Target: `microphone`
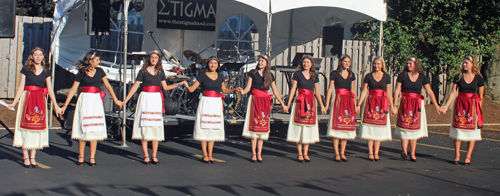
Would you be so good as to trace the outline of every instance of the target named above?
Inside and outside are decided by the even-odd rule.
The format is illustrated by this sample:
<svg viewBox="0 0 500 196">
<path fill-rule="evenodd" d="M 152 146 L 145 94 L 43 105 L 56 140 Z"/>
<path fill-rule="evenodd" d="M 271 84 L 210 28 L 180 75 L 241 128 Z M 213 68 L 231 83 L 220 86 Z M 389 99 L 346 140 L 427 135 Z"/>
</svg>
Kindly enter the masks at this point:
<svg viewBox="0 0 500 196">
<path fill-rule="evenodd" d="M 149 30 L 148 29 L 147 33 L 152 34 L 154 34 L 154 32 Z"/>
</svg>

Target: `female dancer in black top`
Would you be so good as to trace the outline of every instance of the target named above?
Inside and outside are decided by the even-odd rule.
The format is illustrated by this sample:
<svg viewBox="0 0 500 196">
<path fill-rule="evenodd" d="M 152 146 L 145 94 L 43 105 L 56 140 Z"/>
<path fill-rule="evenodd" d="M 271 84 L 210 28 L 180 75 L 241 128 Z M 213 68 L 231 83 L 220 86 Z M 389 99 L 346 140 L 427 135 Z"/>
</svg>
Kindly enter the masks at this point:
<svg viewBox="0 0 500 196">
<path fill-rule="evenodd" d="M 223 106 L 220 90 L 225 94 L 229 94 L 238 90 L 241 91 L 241 88 L 231 89 L 226 88 L 226 84 L 224 81 L 223 75 L 219 73 L 220 62 L 218 58 L 213 56 L 208 59 L 208 63 L 205 72 L 198 75 L 197 79 L 192 86 L 185 85 L 189 92 L 194 92 L 199 87 L 201 87 L 203 94 L 199 102 L 196 116 L 193 139 L 201 142 L 201 146 L 203 153 L 202 161 L 205 163 L 215 163 L 215 161 L 212 157 L 213 147 L 215 141 L 225 141 L 224 125 Z"/>
<path fill-rule="evenodd" d="M 311 160 L 308 156 L 309 145 L 319 142 L 319 135 L 316 100 L 314 96 L 315 94 L 320 104 L 322 113 L 326 115 L 326 109 L 322 101 L 319 89 L 319 78 L 315 71 L 313 58 L 309 55 L 305 55 L 301 60 L 301 62 L 293 76 L 293 81 L 289 96 L 289 99 L 287 107 L 289 108 L 295 94 L 295 92 L 298 88 L 298 94 L 292 107 L 292 111 L 290 117 L 290 121 L 287 136 L 287 141 L 296 143 L 298 152 L 297 160 L 300 162 L 310 162 Z"/>
<path fill-rule="evenodd" d="M 417 163 L 415 152 L 418 138 L 428 137 L 426 114 L 424 103 L 424 98 L 421 94 L 422 88 L 423 86 L 436 109 L 439 115 L 441 109 L 437 102 L 433 92 L 429 84 L 429 79 L 423 74 L 424 70 L 417 57 L 410 56 L 407 60 L 407 63 L 404 69 L 398 76 L 394 96 L 394 103 L 398 103 L 400 92 L 401 94 L 401 100 L 398 112 L 393 110 L 393 114 L 398 113 L 395 134 L 401 136 L 402 151 L 401 156 L 406 161 L 408 144 L 410 142 L 411 150 L 410 160 Z"/>
<path fill-rule="evenodd" d="M 391 141 L 392 137 L 389 113 L 391 108 L 396 111 L 398 109 L 393 106 L 392 95 L 392 89 L 390 76 L 387 73 L 384 60 L 380 57 L 375 57 L 372 64 L 372 72 L 371 72 L 365 76 L 363 88 L 359 101 L 356 107 L 356 113 L 360 112 L 360 106 L 367 96 L 367 99 L 363 109 L 361 126 L 360 127 L 360 137 L 367 140 L 369 152 L 369 159 L 373 161 L 379 161 L 379 152 L 381 141 Z"/>
<path fill-rule="evenodd" d="M 445 113 L 452 102 L 455 100 L 452 116 L 452 125 L 450 128 L 450 137 L 454 139 L 455 153 L 454 163 L 457 164 L 460 160 L 460 148 L 462 140 L 468 142 L 468 148 L 464 164 L 468 166 L 471 162 L 471 156 L 475 145 L 475 141 L 481 141 L 481 129 L 483 125 L 482 112 L 482 101 L 484 93 L 484 82 L 477 62 L 475 58 L 471 56 L 466 56 L 462 64 L 461 73 L 456 75 L 453 81 L 453 88 L 446 105 L 442 107 L 442 112 Z M 456 97 L 457 91 L 458 87 L 458 97 Z"/>
<path fill-rule="evenodd" d="M 95 52 L 90 50 L 84 57 L 84 58 L 76 63 L 78 71 L 73 85 L 69 92 L 64 105 L 62 108 L 64 112 L 74 95 L 78 87 L 82 84 L 82 92 L 78 98 L 73 120 L 72 133 L 71 139 L 79 140 L 79 150 L 78 165 L 83 166 L 84 162 L 84 153 L 86 142 L 90 141 L 90 153 L 89 166 L 96 166 L 95 157 L 96 149 L 97 145 L 97 141 L 101 141 L 107 138 L 107 133 L 104 114 L 103 102 L 104 92 L 98 88 L 103 84 L 112 96 L 114 103 L 121 108 L 122 102 L 118 100 L 112 88 L 107 79 L 104 71 L 98 67 L 100 63 L 100 56 Z"/>
<path fill-rule="evenodd" d="M 45 52 L 40 48 L 36 46 L 32 51 L 21 72 L 21 79 L 14 99 L 12 103 L 5 106 L 12 111 L 19 100 L 20 102 L 17 113 L 16 123 L 13 141 L 13 146 L 22 148 L 24 162 L 24 166 L 29 168 L 38 166 L 35 159 L 36 150 L 49 146 L 48 118 L 49 114 L 47 108 L 46 94 L 48 93 L 51 100 L 55 108 L 57 117 L 63 112 L 57 104 L 52 87 L 49 66 L 45 59 Z M 28 150 L 32 151 L 28 156 Z"/>
<path fill-rule="evenodd" d="M 335 96 L 327 131 L 327 136 L 332 138 L 335 154 L 334 160 L 338 162 L 342 161 L 347 162 L 345 155 L 346 144 L 348 139 L 355 139 L 356 135 L 355 126 L 356 115 L 355 108 L 355 85 L 354 80 L 356 79 L 354 73 L 350 70 L 351 62 L 351 58 L 347 55 L 342 55 L 337 70 L 331 72 L 330 77 L 330 82 L 326 98 L 327 105 L 326 108 L 328 108 L 330 103 L 330 99 L 333 92 L 333 88 L 335 87 Z M 340 142 L 340 153 L 339 150 L 339 140 Z"/>
<path fill-rule="evenodd" d="M 152 145 L 152 164 L 159 164 L 157 157 L 157 153 L 159 142 L 164 140 L 164 134 L 163 113 L 165 109 L 163 103 L 164 98 L 161 89 L 162 87 L 164 91 L 167 91 L 177 87 L 177 86 L 187 84 L 186 81 L 167 86 L 166 79 L 161 60 L 161 53 L 157 50 L 153 50 L 149 52 L 149 56 L 145 60 L 145 62 L 138 74 L 135 82 L 123 103 L 123 107 L 128 102 L 142 84 L 142 90 L 137 103 L 134 119 L 132 139 L 136 139 L 141 140 L 141 143 L 144 154 L 144 159 L 143 163 L 147 165 L 150 163 L 148 152 L 148 141 L 151 141 Z"/>
<path fill-rule="evenodd" d="M 248 79 L 246 88 L 239 92 L 243 95 L 251 91 L 251 95 L 247 105 L 247 111 L 242 136 L 251 139 L 252 155 L 251 160 L 255 162 L 262 162 L 263 160 L 261 156 L 264 140 L 268 140 L 270 130 L 269 117 L 272 107 L 272 97 L 268 92 L 270 87 L 272 89 L 273 93 L 281 104 L 286 114 L 289 110 L 282 100 L 275 83 L 275 79 L 271 72 L 270 57 L 267 55 L 260 55 L 258 64 L 256 68 L 248 73 Z"/>
</svg>

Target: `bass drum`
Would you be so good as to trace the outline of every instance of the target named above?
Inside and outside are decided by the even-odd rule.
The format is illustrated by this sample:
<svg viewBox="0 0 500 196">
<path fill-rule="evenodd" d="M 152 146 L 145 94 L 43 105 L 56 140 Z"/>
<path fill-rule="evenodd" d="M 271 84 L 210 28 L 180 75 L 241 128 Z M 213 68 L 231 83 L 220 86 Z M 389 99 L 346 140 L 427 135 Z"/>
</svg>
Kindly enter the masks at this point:
<svg viewBox="0 0 500 196">
<path fill-rule="evenodd" d="M 180 106 L 177 100 L 174 98 L 167 96 L 164 99 L 165 115 L 175 115 L 179 112 L 179 108 Z"/>
</svg>

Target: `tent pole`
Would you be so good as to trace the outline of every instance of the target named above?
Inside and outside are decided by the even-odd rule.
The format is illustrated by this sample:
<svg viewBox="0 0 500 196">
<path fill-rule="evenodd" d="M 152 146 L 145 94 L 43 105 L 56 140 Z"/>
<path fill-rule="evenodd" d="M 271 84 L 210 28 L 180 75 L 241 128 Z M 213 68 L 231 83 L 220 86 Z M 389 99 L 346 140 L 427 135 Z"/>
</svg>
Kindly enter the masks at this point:
<svg viewBox="0 0 500 196">
<path fill-rule="evenodd" d="M 124 42 L 123 47 L 123 76 L 123 100 L 125 100 L 127 95 L 127 81 L 126 79 L 127 75 L 126 70 L 127 72 L 127 59 L 128 53 L 127 49 L 128 31 L 128 11 L 130 0 L 125 0 L 124 5 L 124 32 L 123 37 L 124 35 L 123 42 Z M 127 147 L 126 140 L 126 111 L 126 107 L 123 107 L 123 112 L 122 139 L 122 147 Z"/>
<path fill-rule="evenodd" d="M 52 51 L 49 56 L 49 59 L 52 59 L 51 63 L 52 71 L 51 69 L 52 73 L 51 77 L 52 89 L 54 92 L 55 88 L 55 62 L 54 57 L 52 53 Z M 56 103 L 58 102 L 50 104 L 50 108 L 49 127 L 52 127 L 52 123 L 53 115 L 54 104 L 58 104 Z M 57 101 L 57 99 L 55 100 Z M 54 94 L 55 96 L 55 93 Z"/>
<path fill-rule="evenodd" d="M 272 19 L 271 1 L 272 0 L 269 0 L 269 10 L 267 16 L 267 24 L 266 41 L 266 54 L 270 56 L 271 56 L 271 44 L 270 39 Z"/>
<path fill-rule="evenodd" d="M 287 60 L 288 66 L 291 66 L 291 49 L 292 45 L 293 25 L 293 20 L 294 10 L 291 10 L 290 12 L 289 27 L 288 44 L 288 56 Z"/>
<path fill-rule="evenodd" d="M 378 56 L 382 57 L 383 58 L 382 50 L 383 40 L 382 41 L 383 35 L 383 21 L 380 21 L 379 36 L 379 41 Z"/>
</svg>

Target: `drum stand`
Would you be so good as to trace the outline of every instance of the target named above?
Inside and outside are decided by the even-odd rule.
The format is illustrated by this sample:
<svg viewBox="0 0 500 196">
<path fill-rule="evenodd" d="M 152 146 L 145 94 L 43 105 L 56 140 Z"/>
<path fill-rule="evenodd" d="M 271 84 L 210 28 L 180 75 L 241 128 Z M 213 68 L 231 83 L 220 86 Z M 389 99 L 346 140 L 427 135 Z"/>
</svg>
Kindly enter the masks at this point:
<svg viewBox="0 0 500 196">
<path fill-rule="evenodd" d="M 14 135 L 14 134 L 0 119 L 0 124 L 10 133 L 8 133 L 5 135 L 1 137 L 0 138 L 1 139 L 2 139 L 7 136 L 11 134 Z"/>
</svg>

